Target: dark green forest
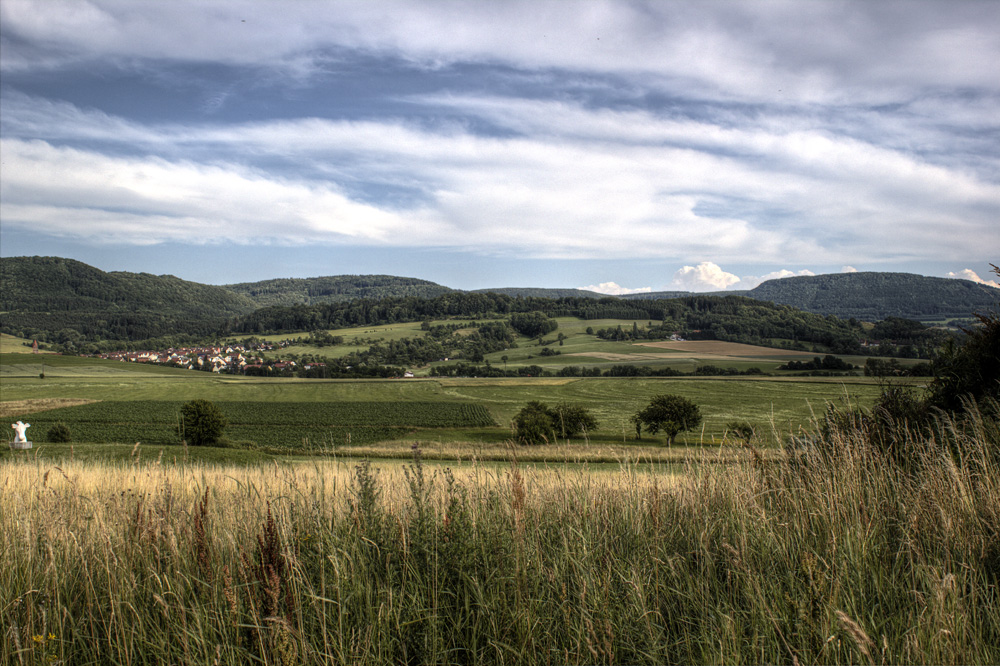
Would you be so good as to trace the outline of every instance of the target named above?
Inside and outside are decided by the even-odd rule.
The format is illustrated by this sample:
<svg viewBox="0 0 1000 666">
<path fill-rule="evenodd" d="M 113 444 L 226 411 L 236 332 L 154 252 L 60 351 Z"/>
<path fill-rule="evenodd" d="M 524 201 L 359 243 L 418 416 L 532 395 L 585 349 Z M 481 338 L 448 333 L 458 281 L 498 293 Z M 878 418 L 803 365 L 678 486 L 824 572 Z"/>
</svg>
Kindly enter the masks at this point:
<svg viewBox="0 0 1000 666">
<path fill-rule="evenodd" d="M 447 287 L 421 279 L 381 275 L 364 275 L 356 276 L 343 275 L 336 276 L 309 278 L 289 278 L 225 285 L 226 289 L 251 298 L 257 307 L 300 304 L 310 305 L 327 302 L 340 302 L 360 298 L 379 299 L 389 297 L 406 297 L 431 298 L 453 290 Z"/>
<path fill-rule="evenodd" d="M 910 319 L 923 319 L 968 318 L 972 312 L 982 311 L 994 306 L 1000 296 L 1000 290 L 966 280 L 929 277 L 904 273 L 884 272 L 858 272 L 794 277 L 765 282 L 746 294 L 753 298 L 790 306 L 807 311 L 869 321 L 876 321 L 892 316 Z"/>
</svg>

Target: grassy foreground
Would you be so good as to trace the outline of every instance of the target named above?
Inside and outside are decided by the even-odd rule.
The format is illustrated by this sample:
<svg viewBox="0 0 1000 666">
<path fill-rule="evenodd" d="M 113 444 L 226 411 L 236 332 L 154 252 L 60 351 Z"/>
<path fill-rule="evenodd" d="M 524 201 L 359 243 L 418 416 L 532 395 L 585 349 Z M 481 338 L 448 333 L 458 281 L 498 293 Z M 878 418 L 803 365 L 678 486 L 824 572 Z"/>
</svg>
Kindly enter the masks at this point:
<svg viewBox="0 0 1000 666">
<path fill-rule="evenodd" d="M 199 663 L 209 664 L 466 663 L 1000 663 L 1000 482 L 997 423 L 979 419 L 962 429 L 947 421 L 929 441 L 912 442 L 920 472 L 911 476 L 885 460 L 851 429 L 832 434 L 835 454 L 811 450 L 772 460 L 696 466 L 679 475 L 625 465 L 615 472 L 469 466 L 452 473 L 419 462 L 382 469 L 320 462 L 255 468 L 204 465 L 0 463 L 0 617 L 2 662 L 16 664 Z"/>
</svg>

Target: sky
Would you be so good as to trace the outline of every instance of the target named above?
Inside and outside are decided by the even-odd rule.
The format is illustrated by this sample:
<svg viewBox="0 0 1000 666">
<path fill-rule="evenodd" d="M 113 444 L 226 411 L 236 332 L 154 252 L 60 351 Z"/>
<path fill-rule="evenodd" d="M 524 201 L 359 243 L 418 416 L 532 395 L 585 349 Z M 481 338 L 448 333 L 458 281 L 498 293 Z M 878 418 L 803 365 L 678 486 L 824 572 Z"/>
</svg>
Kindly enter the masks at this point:
<svg viewBox="0 0 1000 666">
<path fill-rule="evenodd" d="M 542 0 L 466 1 L 4 0 L 0 7 L 0 256 L 48 255 L 74 258 L 105 270 L 140 271 L 214 284 L 342 274 L 386 274 L 421 278 L 459 289 L 510 287 L 588 288 L 613 295 L 641 291 L 747 289 L 773 277 L 854 271 L 897 271 L 996 282 L 989 268 L 1000 256 L 1000 2 L 951 0 L 769 2 Z"/>
</svg>

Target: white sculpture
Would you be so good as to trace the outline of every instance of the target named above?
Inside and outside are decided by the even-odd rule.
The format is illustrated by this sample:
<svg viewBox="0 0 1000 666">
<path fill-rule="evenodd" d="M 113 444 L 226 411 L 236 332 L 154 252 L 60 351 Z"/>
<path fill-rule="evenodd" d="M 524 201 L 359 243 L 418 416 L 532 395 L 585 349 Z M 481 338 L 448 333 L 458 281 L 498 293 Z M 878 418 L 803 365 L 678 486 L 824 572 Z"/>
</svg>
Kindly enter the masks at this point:
<svg viewBox="0 0 1000 666">
<path fill-rule="evenodd" d="M 16 443 L 26 443 L 27 441 L 25 434 L 26 429 L 30 427 L 30 425 L 20 421 L 10 426 L 17 431 L 17 434 L 14 441 Z"/>
</svg>

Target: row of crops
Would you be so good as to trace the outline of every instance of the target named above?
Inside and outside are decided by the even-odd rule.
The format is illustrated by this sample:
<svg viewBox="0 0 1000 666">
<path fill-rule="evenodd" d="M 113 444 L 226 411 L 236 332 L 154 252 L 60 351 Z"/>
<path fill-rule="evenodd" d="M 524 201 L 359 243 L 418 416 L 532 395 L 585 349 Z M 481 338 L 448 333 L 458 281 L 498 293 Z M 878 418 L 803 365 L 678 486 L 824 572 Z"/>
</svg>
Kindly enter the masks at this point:
<svg viewBox="0 0 1000 666">
<path fill-rule="evenodd" d="M 411 402 L 341 402 L 337 403 L 253 402 L 218 402 L 218 406 L 228 421 L 224 436 L 230 442 L 267 448 L 312 449 L 367 443 L 403 437 L 414 429 L 494 427 L 497 423 L 483 405 L 468 403 Z M 44 435 L 53 424 L 62 423 L 69 427 L 73 440 L 78 442 L 166 444 L 178 444 L 181 401 L 109 401 L 59 409 L 17 417 L 32 424 L 36 441 L 44 441 Z"/>
</svg>

